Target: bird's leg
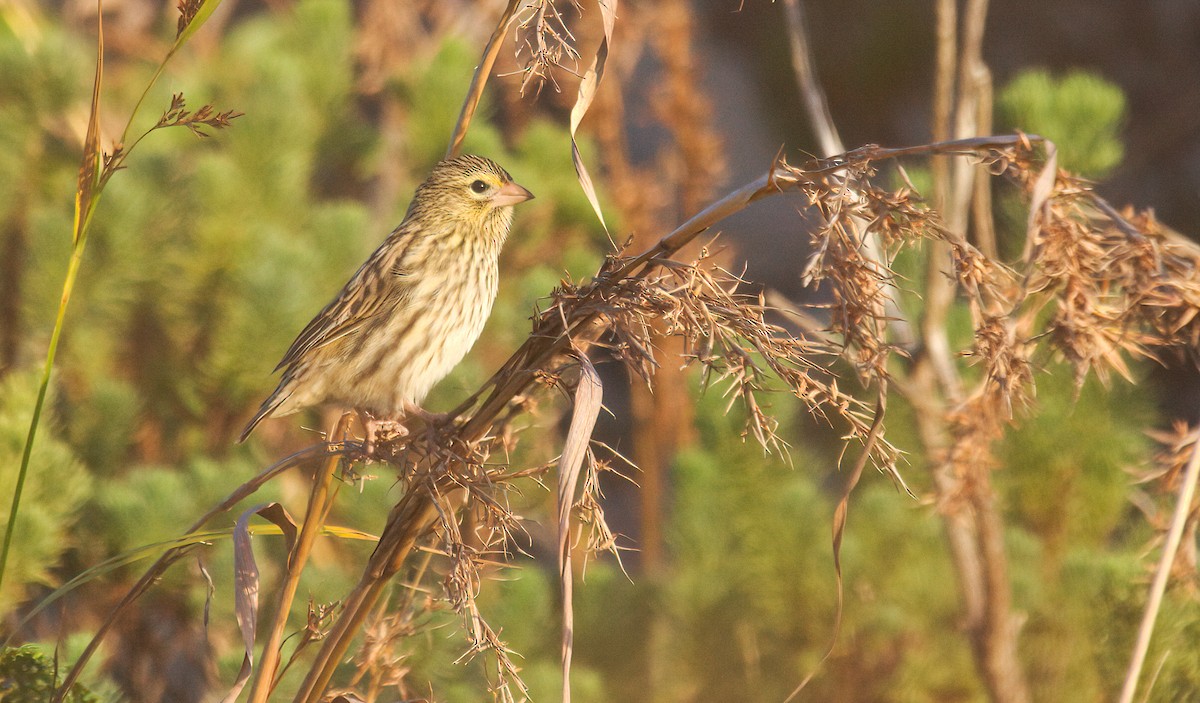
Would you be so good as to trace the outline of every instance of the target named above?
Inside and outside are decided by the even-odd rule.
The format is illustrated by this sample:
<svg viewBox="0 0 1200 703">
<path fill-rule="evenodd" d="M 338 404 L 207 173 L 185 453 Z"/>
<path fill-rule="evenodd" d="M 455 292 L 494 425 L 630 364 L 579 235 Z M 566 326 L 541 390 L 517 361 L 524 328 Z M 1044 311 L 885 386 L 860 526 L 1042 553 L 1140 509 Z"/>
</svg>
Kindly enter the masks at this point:
<svg viewBox="0 0 1200 703">
<path fill-rule="evenodd" d="M 403 413 L 404 417 L 415 417 L 421 419 L 426 425 L 443 424 L 450 417 L 449 413 L 436 413 L 426 410 L 419 405 L 411 401 L 405 400 L 403 406 Z"/>
<path fill-rule="evenodd" d="M 411 418 L 419 419 L 425 427 L 427 438 L 431 444 L 436 437 L 435 427 L 446 422 L 451 415 L 448 413 L 434 413 L 426 410 L 412 401 L 405 401 L 403 408 L 403 417 L 407 420 Z"/>
</svg>

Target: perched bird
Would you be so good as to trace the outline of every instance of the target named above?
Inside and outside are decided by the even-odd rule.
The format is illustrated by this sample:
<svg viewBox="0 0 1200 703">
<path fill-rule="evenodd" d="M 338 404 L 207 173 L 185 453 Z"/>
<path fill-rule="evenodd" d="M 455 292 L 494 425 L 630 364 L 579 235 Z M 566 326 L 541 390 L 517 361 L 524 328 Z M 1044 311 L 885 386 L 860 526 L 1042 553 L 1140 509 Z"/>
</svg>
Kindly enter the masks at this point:
<svg viewBox="0 0 1200 703">
<path fill-rule="evenodd" d="M 514 205 L 535 197 L 496 163 L 480 156 L 464 155 L 439 162 L 418 190 L 401 224 L 380 245 L 330 303 L 300 333 L 275 369 L 284 369 L 281 381 L 243 430 L 239 442 L 244 441 L 263 418 L 285 416 L 314 405 L 333 403 L 358 410 L 366 425 L 368 452 L 380 426 L 417 411 L 430 388 L 458 364 L 478 339 L 497 294 L 499 253 L 510 231 Z"/>
</svg>

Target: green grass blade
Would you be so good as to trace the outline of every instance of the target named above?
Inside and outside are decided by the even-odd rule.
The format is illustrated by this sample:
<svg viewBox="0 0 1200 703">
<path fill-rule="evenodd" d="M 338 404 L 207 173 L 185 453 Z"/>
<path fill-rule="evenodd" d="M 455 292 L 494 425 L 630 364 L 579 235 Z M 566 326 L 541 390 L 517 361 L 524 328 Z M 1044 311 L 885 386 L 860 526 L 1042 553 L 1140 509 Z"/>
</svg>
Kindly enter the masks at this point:
<svg viewBox="0 0 1200 703">
<path fill-rule="evenodd" d="M 231 538 L 233 527 L 198 531 L 173 539 L 141 546 L 121 553 L 83 571 L 46 596 L 29 612 L 22 619 L 12 632 L 19 632 L 34 618 L 48 607 L 79 587 L 118 569 L 147 559 L 159 557 L 171 550 L 204 545 Z M 352 528 L 334 525 L 322 526 L 321 533 L 336 538 L 371 542 L 378 541 L 377 536 Z M 254 536 L 282 535 L 282 529 L 272 524 L 250 526 L 248 532 Z"/>
</svg>

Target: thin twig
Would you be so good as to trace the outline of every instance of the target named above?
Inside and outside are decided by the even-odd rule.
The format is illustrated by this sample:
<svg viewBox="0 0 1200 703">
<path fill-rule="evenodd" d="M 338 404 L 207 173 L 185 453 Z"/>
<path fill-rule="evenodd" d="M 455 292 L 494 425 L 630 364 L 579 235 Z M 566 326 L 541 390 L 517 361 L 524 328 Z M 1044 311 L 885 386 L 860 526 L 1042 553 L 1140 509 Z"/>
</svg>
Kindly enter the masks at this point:
<svg viewBox="0 0 1200 703">
<path fill-rule="evenodd" d="M 810 125 L 816 136 L 824 156 L 828 156 L 846 151 L 831 114 L 825 94 L 821 88 L 807 35 L 805 18 L 800 0 L 785 0 L 784 7 L 788 24 L 793 70 L 808 113 Z"/>
<path fill-rule="evenodd" d="M 514 16 L 522 0 L 509 0 L 508 4 L 489 40 L 485 48 L 480 62 L 475 71 L 448 147 L 446 158 L 452 158 L 460 153 L 469 125 L 481 99 L 493 66 L 501 48 L 503 39 Z"/>
<path fill-rule="evenodd" d="M 818 77 L 801 0 L 785 0 L 784 5 L 793 67 L 799 89 L 807 111 L 810 125 L 818 138 L 823 156 L 830 157 L 846 151 L 829 108 L 828 101 Z M 900 309 L 896 301 L 897 293 L 896 287 L 887 281 L 886 286 L 888 293 L 884 301 L 884 315 L 898 343 L 904 347 L 912 346 L 913 332 L 907 318 Z M 878 238 L 872 235 L 865 235 L 861 244 L 870 260 L 879 264 L 881 271 L 884 267 L 884 254 Z M 855 224 L 859 231 L 866 232 L 868 228 L 865 222 L 856 220 Z"/>
<path fill-rule="evenodd" d="M 1152 585 L 1118 703 L 1132 703 L 1142 668 L 1144 664 L 1171 571 L 1192 506 L 1200 479 L 1200 426 L 1198 424 L 1191 454 L 1185 470 L 1176 506 Z"/>
</svg>

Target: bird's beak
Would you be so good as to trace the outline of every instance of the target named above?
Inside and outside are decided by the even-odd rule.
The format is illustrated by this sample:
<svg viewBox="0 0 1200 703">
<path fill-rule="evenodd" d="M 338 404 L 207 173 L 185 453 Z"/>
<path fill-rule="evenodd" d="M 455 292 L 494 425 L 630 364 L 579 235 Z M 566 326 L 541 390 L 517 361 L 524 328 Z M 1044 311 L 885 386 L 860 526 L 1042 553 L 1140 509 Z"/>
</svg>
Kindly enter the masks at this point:
<svg viewBox="0 0 1200 703">
<path fill-rule="evenodd" d="M 493 205 L 497 207 L 510 206 L 535 198 L 529 190 L 514 182 L 509 182 L 501 187 L 495 194 L 492 199 Z"/>
</svg>

